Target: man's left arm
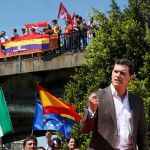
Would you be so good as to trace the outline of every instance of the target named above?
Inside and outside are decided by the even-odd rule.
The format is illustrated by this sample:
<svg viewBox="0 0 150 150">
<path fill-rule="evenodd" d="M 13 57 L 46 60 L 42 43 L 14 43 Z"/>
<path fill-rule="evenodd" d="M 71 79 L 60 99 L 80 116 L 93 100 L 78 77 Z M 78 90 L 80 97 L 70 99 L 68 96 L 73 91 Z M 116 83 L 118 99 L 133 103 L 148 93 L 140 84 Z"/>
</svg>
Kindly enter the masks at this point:
<svg viewBox="0 0 150 150">
<path fill-rule="evenodd" d="M 143 101 L 144 100 L 140 99 L 140 117 L 138 129 L 137 134 L 137 140 L 138 150 L 149 150 L 148 135 L 148 126 L 146 121 L 144 107 Z"/>
</svg>

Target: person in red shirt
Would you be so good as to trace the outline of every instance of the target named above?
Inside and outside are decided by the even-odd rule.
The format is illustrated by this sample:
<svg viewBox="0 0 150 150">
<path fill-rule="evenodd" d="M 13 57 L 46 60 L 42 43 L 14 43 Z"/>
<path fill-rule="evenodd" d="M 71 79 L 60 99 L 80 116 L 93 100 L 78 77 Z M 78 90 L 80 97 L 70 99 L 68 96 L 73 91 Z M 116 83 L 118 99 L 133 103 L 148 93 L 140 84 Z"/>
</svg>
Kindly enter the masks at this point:
<svg viewBox="0 0 150 150">
<path fill-rule="evenodd" d="M 70 23 L 72 22 L 68 20 L 67 22 L 66 20 L 66 24 L 64 38 L 65 50 L 68 51 L 71 49 L 72 49 L 72 39 L 73 25 Z"/>
</svg>

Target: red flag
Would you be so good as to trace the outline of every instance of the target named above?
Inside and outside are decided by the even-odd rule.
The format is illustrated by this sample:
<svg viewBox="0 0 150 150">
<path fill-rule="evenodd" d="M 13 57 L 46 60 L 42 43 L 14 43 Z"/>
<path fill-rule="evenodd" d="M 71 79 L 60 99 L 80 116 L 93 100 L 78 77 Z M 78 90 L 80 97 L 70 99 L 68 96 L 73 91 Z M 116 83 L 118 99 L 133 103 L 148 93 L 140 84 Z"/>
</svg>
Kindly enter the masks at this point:
<svg viewBox="0 0 150 150">
<path fill-rule="evenodd" d="M 48 23 L 48 21 L 44 21 L 46 22 L 40 22 L 28 24 L 25 24 L 25 26 L 33 28 L 38 27 L 46 27 Z"/>
<path fill-rule="evenodd" d="M 71 17 L 64 5 L 63 5 L 61 1 L 59 8 L 58 18 L 65 20 L 70 20 L 71 22 Z"/>
<path fill-rule="evenodd" d="M 75 22 L 75 17 L 76 13 L 74 12 L 71 19 L 72 24 L 76 23 Z"/>
</svg>

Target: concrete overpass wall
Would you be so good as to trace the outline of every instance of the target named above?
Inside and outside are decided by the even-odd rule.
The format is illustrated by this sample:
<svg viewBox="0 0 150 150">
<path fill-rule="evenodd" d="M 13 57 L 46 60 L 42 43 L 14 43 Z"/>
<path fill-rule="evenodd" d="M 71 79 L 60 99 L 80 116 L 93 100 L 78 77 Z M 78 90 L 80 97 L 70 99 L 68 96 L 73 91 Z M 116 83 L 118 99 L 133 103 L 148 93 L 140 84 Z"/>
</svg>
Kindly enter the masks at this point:
<svg viewBox="0 0 150 150">
<path fill-rule="evenodd" d="M 4 76 L 8 75 L 19 74 L 33 72 L 49 70 L 55 70 L 65 68 L 69 68 L 73 67 L 80 66 L 84 61 L 83 53 L 65 53 L 65 54 L 55 57 L 50 56 L 46 58 L 34 58 L 20 60 L 8 62 L 0 62 L 0 76 Z"/>
</svg>

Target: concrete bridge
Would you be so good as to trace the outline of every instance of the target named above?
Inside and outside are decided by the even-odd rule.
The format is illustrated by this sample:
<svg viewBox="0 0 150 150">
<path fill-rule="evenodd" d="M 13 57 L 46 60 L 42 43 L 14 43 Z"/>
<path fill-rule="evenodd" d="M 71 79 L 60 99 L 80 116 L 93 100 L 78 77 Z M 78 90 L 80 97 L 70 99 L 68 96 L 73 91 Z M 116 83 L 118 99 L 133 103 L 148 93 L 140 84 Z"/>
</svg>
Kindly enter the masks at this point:
<svg viewBox="0 0 150 150">
<path fill-rule="evenodd" d="M 14 129 L 14 133 L 3 137 L 3 141 L 4 143 L 16 140 L 24 139 L 23 138 L 28 135 L 31 134 L 35 102 L 35 94 L 37 93 L 36 88 L 36 83 L 39 82 L 47 89 L 56 95 L 62 97 L 64 92 L 64 87 L 70 78 L 70 75 L 73 75 L 75 72 L 75 68 L 80 66 L 85 60 L 83 53 L 68 52 L 60 55 L 55 54 L 55 55 L 46 56 L 41 58 L 39 57 L 26 59 L 22 59 L 6 62 L 0 62 L 0 85 L 3 89 L 4 93 L 10 113 Z M 44 135 L 44 133 L 38 131 L 34 133 L 37 135 Z"/>
</svg>

